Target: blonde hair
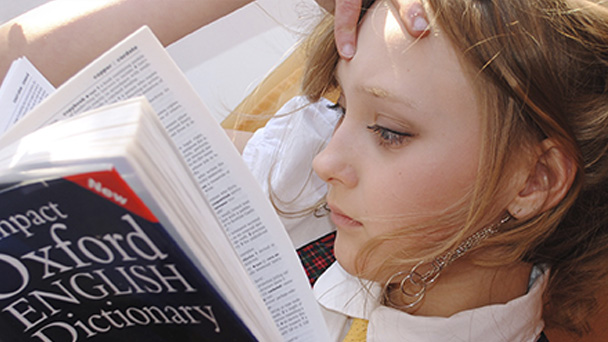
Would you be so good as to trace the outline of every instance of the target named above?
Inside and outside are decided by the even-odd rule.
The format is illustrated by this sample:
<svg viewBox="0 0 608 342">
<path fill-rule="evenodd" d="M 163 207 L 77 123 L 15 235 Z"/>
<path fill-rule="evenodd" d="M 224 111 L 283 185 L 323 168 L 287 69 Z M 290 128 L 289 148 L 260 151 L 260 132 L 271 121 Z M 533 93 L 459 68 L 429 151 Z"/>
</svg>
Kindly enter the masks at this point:
<svg viewBox="0 0 608 342">
<path fill-rule="evenodd" d="M 587 329 L 586 318 L 596 307 L 595 293 L 605 285 L 608 268 L 608 8 L 602 2 L 557 0 L 428 0 L 433 18 L 458 51 L 462 51 L 463 65 L 474 73 L 485 129 L 479 176 L 473 191 L 456 209 L 418 229 L 428 228 L 438 223 L 460 223 L 464 228 L 457 233 L 416 253 L 422 259 L 438 255 L 453 248 L 490 219 L 498 217 L 504 208 L 493 208 L 498 194 L 508 185 L 509 165 L 520 154 L 542 139 L 549 138 L 557 142 L 577 165 L 578 173 L 568 195 L 555 207 L 526 222 L 518 222 L 506 232 L 487 240 L 481 247 L 500 252 L 500 258 L 479 262 L 494 265 L 523 261 L 548 265 L 551 270 L 545 300 L 549 309 L 544 312 L 545 323 L 581 333 Z M 312 102 L 337 87 L 333 73 L 339 59 L 333 39 L 333 19 L 328 15 L 306 41 L 309 56 L 303 84 L 304 92 Z M 413 254 L 401 250 L 385 263 L 384 268 L 392 270 L 405 261 L 411 261 Z M 388 236 L 370 242 L 361 257 L 362 262 L 385 241 L 396 237 Z M 374 1 L 364 1 L 364 9 Z"/>
</svg>

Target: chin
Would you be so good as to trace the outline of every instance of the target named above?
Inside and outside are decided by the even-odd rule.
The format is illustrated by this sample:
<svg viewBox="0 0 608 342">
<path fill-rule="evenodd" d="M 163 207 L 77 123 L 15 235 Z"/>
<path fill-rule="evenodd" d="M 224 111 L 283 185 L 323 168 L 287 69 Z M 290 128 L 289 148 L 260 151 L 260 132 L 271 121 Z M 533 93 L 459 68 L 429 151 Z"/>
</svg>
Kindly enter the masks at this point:
<svg viewBox="0 0 608 342">
<path fill-rule="evenodd" d="M 360 274 L 357 272 L 355 267 L 356 263 L 355 261 L 358 254 L 358 249 L 352 246 L 346 245 L 340 239 L 340 234 L 338 233 L 336 237 L 334 248 L 334 253 L 336 260 L 345 271 L 352 275 L 357 276 Z"/>
</svg>

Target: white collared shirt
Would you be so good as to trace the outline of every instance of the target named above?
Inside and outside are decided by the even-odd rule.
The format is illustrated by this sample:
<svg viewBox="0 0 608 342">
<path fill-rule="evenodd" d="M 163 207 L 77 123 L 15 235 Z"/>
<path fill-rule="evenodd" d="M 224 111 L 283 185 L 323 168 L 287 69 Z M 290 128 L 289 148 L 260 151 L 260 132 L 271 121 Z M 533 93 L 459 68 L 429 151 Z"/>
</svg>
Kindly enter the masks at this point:
<svg viewBox="0 0 608 342">
<path fill-rule="evenodd" d="M 536 342 L 544 327 L 542 316 L 542 295 L 547 279 L 546 274 L 541 274 L 533 284 L 528 293 L 505 304 L 490 305 L 460 312 L 450 317 L 438 317 L 416 316 L 380 304 L 379 297 L 381 288 L 378 284 L 364 281 L 347 273 L 338 263 L 334 263 L 317 281 L 314 288 L 314 293 L 323 310 L 333 340 L 340 342 L 349 327 L 351 318 L 355 317 L 369 320 L 367 342 L 387 342 L 394 341 L 431 342 L 472 341 L 495 342 Z"/>
</svg>

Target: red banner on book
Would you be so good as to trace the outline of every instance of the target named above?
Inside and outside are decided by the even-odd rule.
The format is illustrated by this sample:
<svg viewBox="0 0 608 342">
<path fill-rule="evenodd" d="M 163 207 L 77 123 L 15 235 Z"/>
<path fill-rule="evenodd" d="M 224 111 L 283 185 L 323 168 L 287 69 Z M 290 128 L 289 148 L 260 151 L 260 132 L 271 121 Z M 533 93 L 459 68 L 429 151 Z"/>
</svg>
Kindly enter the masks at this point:
<svg viewBox="0 0 608 342">
<path fill-rule="evenodd" d="M 88 173 L 84 173 L 72 176 L 65 177 L 65 179 L 74 183 L 124 208 L 130 212 L 139 216 L 151 222 L 159 222 L 154 215 L 137 195 L 129 186 L 114 168 L 110 171 L 101 171 Z"/>
</svg>

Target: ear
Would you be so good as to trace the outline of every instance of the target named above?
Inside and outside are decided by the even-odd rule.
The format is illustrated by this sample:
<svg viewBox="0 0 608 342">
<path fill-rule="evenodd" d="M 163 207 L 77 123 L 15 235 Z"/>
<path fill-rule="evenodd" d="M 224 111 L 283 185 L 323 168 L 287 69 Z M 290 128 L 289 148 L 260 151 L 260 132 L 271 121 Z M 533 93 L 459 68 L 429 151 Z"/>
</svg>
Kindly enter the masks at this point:
<svg viewBox="0 0 608 342">
<path fill-rule="evenodd" d="M 536 157 L 532 160 L 533 164 L 532 168 L 527 172 L 527 177 L 523 185 L 521 185 L 518 193 L 509 204 L 507 208 L 510 214 L 518 220 L 525 220 L 544 212 L 558 205 L 568 192 L 571 187 L 575 177 L 576 171 L 576 162 L 563 149 L 563 148 L 552 139 L 544 139 L 535 149 Z"/>
</svg>

